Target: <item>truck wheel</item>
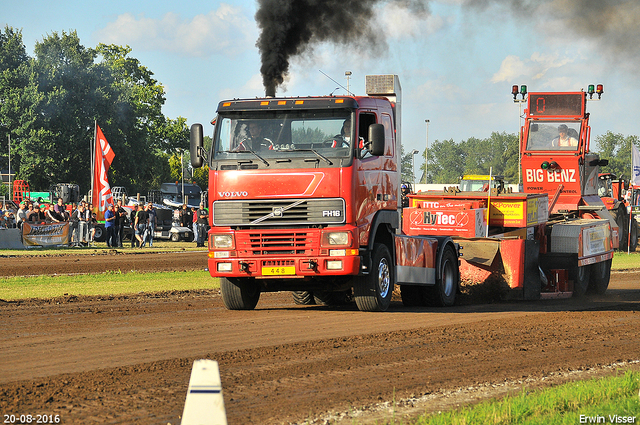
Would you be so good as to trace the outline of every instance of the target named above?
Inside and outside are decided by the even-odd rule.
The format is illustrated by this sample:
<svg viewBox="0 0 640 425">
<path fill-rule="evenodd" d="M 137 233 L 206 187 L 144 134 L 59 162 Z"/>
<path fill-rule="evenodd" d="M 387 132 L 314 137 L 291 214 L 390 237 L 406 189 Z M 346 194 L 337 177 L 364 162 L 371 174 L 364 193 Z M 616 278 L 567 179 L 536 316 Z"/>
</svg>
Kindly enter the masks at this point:
<svg viewBox="0 0 640 425">
<path fill-rule="evenodd" d="M 435 285 L 425 287 L 427 297 L 426 301 L 431 305 L 442 307 L 446 307 L 454 305 L 458 289 L 459 279 L 459 274 L 458 259 L 454 250 L 450 245 L 446 245 L 440 259 L 440 263 L 438 267 L 438 274 Z"/>
<path fill-rule="evenodd" d="M 581 297 L 585 295 L 589 286 L 590 274 L 589 266 L 582 266 L 580 267 L 574 267 L 570 269 L 569 274 L 569 279 L 573 280 L 574 284 L 573 297 Z"/>
<path fill-rule="evenodd" d="M 607 261 L 595 263 L 590 266 L 590 281 L 588 289 L 588 292 L 594 294 L 603 295 L 606 291 L 608 287 L 610 279 L 610 275 L 612 259 Z"/>
<path fill-rule="evenodd" d="M 630 251 L 635 252 L 636 249 L 638 244 L 638 222 L 634 219 L 632 220 L 631 229 L 631 241 L 630 248 L 629 246 Z"/>
<path fill-rule="evenodd" d="M 626 208 L 622 206 L 617 209 L 610 211 L 614 218 L 619 228 L 619 246 L 618 250 L 626 250 L 628 238 L 628 216 L 626 213 Z"/>
<path fill-rule="evenodd" d="M 295 304 L 300 305 L 314 305 L 315 301 L 313 293 L 308 291 L 292 291 L 292 294 Z"/>
<path fill-rule="evenodd" d="M 250 310 L 254 309 L 258 302 L 260 297 L 260 289 L 257 283 L 253 280 L 241 278 L 221 278 L 220 283 L 223 301 L 226 308 L 230 310 Z"/>
<path fill-rule="evenodd" d="M 106 232 L 105 228 L 99 225 L 96 225 L 95 227 L 94 240 L 97 242 L 104 242 L 106 239 Z"/>
<path fill-rule="evenodd" d="M 354 286 L 354 296 L 357 306 L 360 311 L 386 311 L 390 304 L 394 286 L 391 256 L 388 249 L 384 244 L 376 243 L 373 248 L 372 267 L 368 275 L 359 276 L 355 279 Z"/>
<path fill-rule="evenodd" d="M 402 301 L 404 306 L 409 307 L 423 306 L 426 305 L 425 300 L 425 287 L 421 286 L 411 285 L 401 285 L 400 289 Z"/>
<path fill-rule="evenodd" d="M 170 238 L 171 241 L 174 242 L 179 242 L 180 238 L 179 234 L 177 233 L 171 233 Z"/>
</svg>

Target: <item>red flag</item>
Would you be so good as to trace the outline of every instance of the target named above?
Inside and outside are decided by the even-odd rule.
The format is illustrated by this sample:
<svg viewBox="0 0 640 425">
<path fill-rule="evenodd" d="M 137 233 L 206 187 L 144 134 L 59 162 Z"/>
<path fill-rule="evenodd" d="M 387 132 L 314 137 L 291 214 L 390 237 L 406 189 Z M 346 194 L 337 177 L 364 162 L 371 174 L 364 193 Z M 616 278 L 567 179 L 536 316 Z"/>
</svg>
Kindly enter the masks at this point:
<svg viewBox="0 0 640 425">
<path fill-rule="evenodd" d="M 115 155 L 102 132 L 99 126 L 96 126 L 95 156 L 93 194 L 93 206 L 98 208 L 98 219 L 102 218 L 107 208 L 107 204 L 113 204 L 113 198 L 107 176 L 107 172 L 112 162 Z"/>
</svg>

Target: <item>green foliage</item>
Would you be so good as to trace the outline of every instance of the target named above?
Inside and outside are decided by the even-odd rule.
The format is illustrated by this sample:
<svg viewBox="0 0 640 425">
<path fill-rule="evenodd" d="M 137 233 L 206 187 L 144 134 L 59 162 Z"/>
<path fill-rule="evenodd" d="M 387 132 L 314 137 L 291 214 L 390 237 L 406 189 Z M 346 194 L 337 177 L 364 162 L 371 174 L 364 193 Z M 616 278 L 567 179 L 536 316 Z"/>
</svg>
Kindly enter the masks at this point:
<svg viewBox="0 0 640 425">
<path fill-rule="evenodd" d="M 214 279 L 205 271 L 147 273 L 127 272 L 116 271 L 99 274 L 59 276 L 34 276 L 27 279 L 20 277 L 0 278 L 0 299 L 7 300 L 15 300 L 31 298 L 50 298 L 71 295 L 108 295 L 131 294 L 143 292 L 152 292 L 182 290 L 211 289 L 219 288 L 218 279 Z"/>
<path fill-rule="evenodd" d="M 597 148 L 596 152 L 599 154 L 602 159 L 609 159 L 609 164 L 601 168 L 601 172 L 613 173 L 619 178 L 629 181 L 630 177 L 631 157 L 631 143 L 640 148 L 640 141 L 637 136 L 633 135 L 629 136 L 625 136 L 619 133 L 614 133 L 609 131 L 603 135 L 596 137 L 594 141 Z"/>
<path fill-rule="evenodd" d="M 130 55 L 130 47 L 100 44 L 95 48 L 88 48 L 82 45 L 76 32 L 51 33 L 35 45 L 35 58 L 27 56 L 21 33 L 9 27 L 0 32 L 0 137 L 6 138 L 6 133 L 10 130 L 12 138 L 12 168 L 18 172 L 16 178 L 27 180 L 33 189 L 48 189 L 51 183 L 66 182 L 79 184 L 83 194 L 90 189 L 91 145 L 94 139 L 94 123 L 99 125 L 116 155 L 109 171 L 109 181 L 112 186 L 126 186 L 131 193 L 144 192 L 169 179 L 170 171 L 167 161 L 172 153 L 188 148 L 189 133 L 185 118 L 169 119 L 162 114 L 161 108 L 165 101 L 164 87 L 153 78 L 153 73 Z M 0 143 L 0 156 L 7 149 Z"/>
<path fill-rule="evenodd" d="M 413 156 L 411 152 L 405 154 L 404 147 L 405 146 L 401 146 L 401 175 L 402 181 L 411 182 L 413 185 L 413 172 L 414 160 Z M 416 175 L 416 179 L 420 178 Z"/>
<path fill-rule="evenodd" d="M 603 417 L 600 423 L 611 423 L 609 416 L 636 417 L 640 409 L 640 402 L 637 391 L 640 387 L 640 373 L 628 370 L 624 375 L 594 380 L 574 382 L 554 388 L 531 392 L 524 390 L 516 395 L 508 396 L 499 401 L 489 401 L 450 412 L 424 416 L 412 423 L 417 425 L 454 424 L 574 424 L 581 423 L 581 417 Z"/>
<path fill-rule="evenodd" d="M 518 135 L 494 132 L 486 139 L 471 138 L 456 144 L 453 139 L 441 141 L 436 140 L 429 149 L 428 183 L 445 184 L 456 184 L 460 177 L 466 174 L 488 174 L 491 168 L 494 175 L 503 175 L 509 183 L 517 183 L 518 177 L 519 158 Z"/>
</svg>

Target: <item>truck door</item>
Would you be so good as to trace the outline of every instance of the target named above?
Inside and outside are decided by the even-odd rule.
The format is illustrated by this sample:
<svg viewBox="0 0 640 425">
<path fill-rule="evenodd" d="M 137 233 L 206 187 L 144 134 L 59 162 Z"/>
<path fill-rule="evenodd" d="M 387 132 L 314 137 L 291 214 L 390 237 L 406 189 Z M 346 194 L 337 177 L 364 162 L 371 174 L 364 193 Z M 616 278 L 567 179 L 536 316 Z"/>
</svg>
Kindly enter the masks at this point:
<svg viewBox="0 0 640 425">
<path fill-rule="evenodd" d="M 395 153 L 395 143 L 393 133 L 393 128 L 391 115 L 384 113 L 377 117 L 375 113 L 361 112 L 358 117 L 357 137 L 358 143 L 356 166 L 357 179 L 356 196 L 356 222 L 359 229 L 360 245 L 366 245 L 369 238 L 370 225 L 376 212 L 380 210 L 397 210 L 397 183 Z M 368 148 L 368 129 L 370 125 L 379 122 L 384 125 L 385 131 L 385 154 L 379 157 L 371 155 Z"/>
</svg>

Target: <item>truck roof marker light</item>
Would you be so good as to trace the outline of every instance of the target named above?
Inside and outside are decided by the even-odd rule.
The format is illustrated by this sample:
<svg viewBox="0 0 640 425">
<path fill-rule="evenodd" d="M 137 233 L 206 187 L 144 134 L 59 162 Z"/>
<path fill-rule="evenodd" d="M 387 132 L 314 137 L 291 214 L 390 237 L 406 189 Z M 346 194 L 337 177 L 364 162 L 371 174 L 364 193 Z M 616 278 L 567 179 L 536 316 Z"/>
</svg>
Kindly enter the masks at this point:
<svg viewBox="0 0 640 425">
<path fill-rule="evenodd" d="M 229 107 L 231 104 L 231 102 L 226 102 L 221 106 L 225 107 Z"/>
<path fill-rule="evenodd" d="M 595 86 L 593 84 L 589 84 L 591 85 L 588 85 L 587 93 L 589 94 L 589 99 L 592 99 L 593 95 L 595 92 Z"/>
<path fill-rule="evenodd" d="M 555 161 L 551 161 L 550 165 L 549 163 L 549 167 L 551 170 L 555 170 L 556 172 L 560 172 L 560 168 L 559 164 Z"/>
<path fill-rule="evenodd" d="M 281 105 L 286 105 L 286 101 L 284 100 L 279 100 L 277 104 L 283 106 Z"/>
<path fill-rule="evenodd" d="M 518 89 L 518 85 L 513 85 L 512 88 L 512 93 L 513 97 L 515 101 L 519 92 Z"/>
<path fill-rule="evenodd" d="M 598 99 L 600 99 L 602 94 L 604 93 L 603 86 L 602 84 L 598 84 L 596 87 L 596 92 L 598 95 Z"/>
<path fill-rule="evenodd" d="M 295 103 L 295 105 L 300 105 L 304 104 L 304 101 L 302 100 L 296 100 Z"/>
<path fill-rule="evenodd" d="M 335 103 L 340 104 L 344 103 L 344 99 L 337 99 L 336 98 Z"/>
<path fill-rule="evenodd" d="M 269 101 L 261 101 L 260 104 L 260 106 L 267 106 L 269 105 Z"/>
<path fill-rule="evenodd" d="M 527 86 L 525 85 L 521 85 L 520 88 L 520 92 L 523 96 L 527 94 Z"/>
<path fill-rule="evenodd" d="M 548 170 L 550 167 L 550 165 L 548 161 L 544 161 L 541 165 L 540 168 L 544 170 Z"/>
</svg>

